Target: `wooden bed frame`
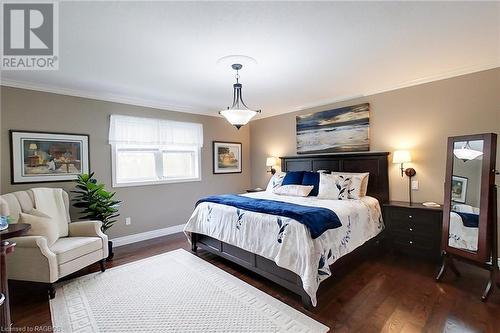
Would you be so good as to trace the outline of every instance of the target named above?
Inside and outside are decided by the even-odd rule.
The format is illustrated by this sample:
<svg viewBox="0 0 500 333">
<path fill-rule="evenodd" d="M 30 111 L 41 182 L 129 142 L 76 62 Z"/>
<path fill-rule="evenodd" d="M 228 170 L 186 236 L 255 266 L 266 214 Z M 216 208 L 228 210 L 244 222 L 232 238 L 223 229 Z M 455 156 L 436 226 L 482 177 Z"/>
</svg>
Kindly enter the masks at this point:
<svg viewBox="0 0 500 333">
<path fill-rule="evenodd" d="M 288 157 L 281 157 L 281 166 L 283 171 L 311 171 L 324 170 L 348 172 L 370 172 L 367 195 L 377 198 L 381 205 L 389 201 L 388 162 L 388 152 L 367 152 L 365 153 L 350 153 L 319 155 L 308 155 Z M 191 238 L 192 251 L 196 252 L 198 247 L 224 258 L 260 275 L 299 295 L 305 307 L 311 310 L 312 306 L 309 295 L 303 289 L 301 278 L 290 270 L 280 267 L 273 261 L 258 255 L 202 234 L 192 233 Z M 378 244 L 381 233 L 355 250 L 339 259 L 331 266 L 332 272 L 349 263 L 351 259 L 358 258 L 369 251 L 374 245 Z"/>
</svg>

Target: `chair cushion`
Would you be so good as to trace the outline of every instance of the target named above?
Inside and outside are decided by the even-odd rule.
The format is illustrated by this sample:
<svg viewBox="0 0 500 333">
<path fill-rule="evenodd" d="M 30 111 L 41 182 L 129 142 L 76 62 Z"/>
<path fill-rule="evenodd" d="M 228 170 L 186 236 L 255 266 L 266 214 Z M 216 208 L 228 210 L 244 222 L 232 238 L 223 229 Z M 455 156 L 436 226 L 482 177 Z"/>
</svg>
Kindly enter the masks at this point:
<svg viewBox="0 0 500 333">
<path fill-rule="evenodd" d="M 59 236 L 57 226 L 52 220 L 52 218 L 48 216 L 43 213 L 34 209 L 27 213 L 21 213 L 20 216 L 19 223 L 26 223 L 31 225 L 31 227 L 26 234 L 29 236 L 42 236 L 47 239 L 47 243 L 49 247 L 55 243 Z"/>
<path fill-rule="evenodd" d="M 55 253 L 57 257 L 57 260 L 59 265 L 70 261 L 82 256 L 98 250 L 103 248 L 103 244 L 102 239 L 98 237 L 66 237 L 64 238 L 60 238 L 50 247 L 51 251 Z"/>
</svg>

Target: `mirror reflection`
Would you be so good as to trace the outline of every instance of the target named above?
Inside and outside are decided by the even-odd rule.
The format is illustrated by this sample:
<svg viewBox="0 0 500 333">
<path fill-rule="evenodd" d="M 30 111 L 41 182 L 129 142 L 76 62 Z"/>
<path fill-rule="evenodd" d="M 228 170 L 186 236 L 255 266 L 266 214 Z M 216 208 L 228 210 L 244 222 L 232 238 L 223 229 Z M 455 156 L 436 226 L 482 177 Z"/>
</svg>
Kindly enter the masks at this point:
<svg viewBox="0 0 500 333">
<path fill-rule="evenodd" d="M 473 141 L 460 141 L 454 143 L 453 160 L 453 166 L 451 184 L 451 205 L 449 229 L 449 246 L 474 252 L 478 251 L 478 245 L 481 187 L 481 179 L 483 148 L 483 140 L 477 140 Z"/>
</svg>

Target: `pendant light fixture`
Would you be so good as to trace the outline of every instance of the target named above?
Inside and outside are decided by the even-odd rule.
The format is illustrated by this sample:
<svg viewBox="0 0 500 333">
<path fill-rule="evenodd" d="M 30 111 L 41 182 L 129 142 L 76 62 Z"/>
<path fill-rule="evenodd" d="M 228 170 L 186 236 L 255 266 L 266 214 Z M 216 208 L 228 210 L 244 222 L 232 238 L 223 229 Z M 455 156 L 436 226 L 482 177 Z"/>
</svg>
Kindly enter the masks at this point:
<svg viewBox="0 0 500 333">
<path fill-rule="evenodd" d="M 483 152 L 477 150 L 471 149 L 469 142 L 468 140 L 461 148 L 453 150 L 454 155 L 459 159 L 463 160 L 465 162 L 469 160 L 472 160 L 484 154 L 483 153 Z"/>
<path fill-rule="evenodd" d="M 239 81 L 239 70 L 241 70 L 242 66 L 241 64 L 234 64 L 230 67 L 236 71 L 236 82 L 233 86 L 233 102 L 232 106 L 226 109 L 219 112 L 227 121 L 233 125 L 238 129 L 243 126 L 247 124 L 256 114 L 261 112 L 261 110 L 253 110 L 247 107 L 242 98 L 242 85 Z"/>
</svg>

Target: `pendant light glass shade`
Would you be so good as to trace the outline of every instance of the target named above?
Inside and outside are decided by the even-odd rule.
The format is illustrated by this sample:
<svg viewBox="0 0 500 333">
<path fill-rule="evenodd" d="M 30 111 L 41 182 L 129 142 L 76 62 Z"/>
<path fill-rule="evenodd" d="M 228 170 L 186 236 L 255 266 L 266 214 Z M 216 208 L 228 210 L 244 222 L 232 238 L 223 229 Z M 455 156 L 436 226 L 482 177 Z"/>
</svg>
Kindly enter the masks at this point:
<svg viewBox="0 0 500 333">
<path fill-rule="evenodd" d="M 471 149 L 469 142 L 465 142 L 467 143 L 461 147 L 461 148 L 453 150 L 454 155 L 465 162 L 469 160 L 472 160 L 484 154 L 483 153 L 483 152 L 476 150 Z"/>
<path fill-rule="evenodd" d="M 233 86 L 233 102 L 232 106 L 226 109 L 219 112 L 227 121 L 238 129 L 247 124 L 256 114 L 261 112 L 261 110 L 253 110 L 247 107 L 242 98 L 242 84 L 239 83 L 239 75 L 237 72 L 236 77 L 237 82 Z M 237 71 L 243 67 L 239 64 L 233 64 L 231 67 Z"/>
</svg>

